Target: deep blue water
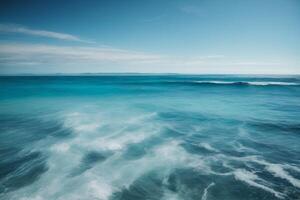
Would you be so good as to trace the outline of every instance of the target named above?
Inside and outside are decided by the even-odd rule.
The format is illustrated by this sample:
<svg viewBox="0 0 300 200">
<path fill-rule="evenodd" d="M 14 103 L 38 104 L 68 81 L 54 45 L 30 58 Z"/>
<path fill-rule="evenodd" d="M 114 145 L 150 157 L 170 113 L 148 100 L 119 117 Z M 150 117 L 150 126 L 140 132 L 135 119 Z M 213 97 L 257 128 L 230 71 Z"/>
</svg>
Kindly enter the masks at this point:
<svg viewBox="0 0 300 200">
<path fill-rule="evenodd" d="M 237 76 L 125 75 L 103 75 L 99 76 L 15 76 L 0 77 L 0 199 L 45 200 L 95 200 L 135 200 L 139 199 L 156 200 L 160 199 L 169 200 L 177 199 L 192 200 L 245 200 L 300 199 L 300 76 Z"/>
</svg>

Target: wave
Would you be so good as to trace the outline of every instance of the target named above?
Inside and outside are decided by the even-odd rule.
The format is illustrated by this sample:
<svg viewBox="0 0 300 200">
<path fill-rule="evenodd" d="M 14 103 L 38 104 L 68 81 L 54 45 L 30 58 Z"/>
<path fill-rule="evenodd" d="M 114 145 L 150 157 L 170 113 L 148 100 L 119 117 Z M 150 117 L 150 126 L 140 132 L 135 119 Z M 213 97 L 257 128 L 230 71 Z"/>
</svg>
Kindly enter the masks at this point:
<svg viewBox="0 0 300 200">
<path fill-rule="evenodd" d="M 300 84 L 300 83 L 290 82 L 278 82 L 260 81 L 193 81 L 193 83 L 204 84 L 208 84 L 225 85 L 247 85 L 264 86 L 299 86 Z"/>
</svg>

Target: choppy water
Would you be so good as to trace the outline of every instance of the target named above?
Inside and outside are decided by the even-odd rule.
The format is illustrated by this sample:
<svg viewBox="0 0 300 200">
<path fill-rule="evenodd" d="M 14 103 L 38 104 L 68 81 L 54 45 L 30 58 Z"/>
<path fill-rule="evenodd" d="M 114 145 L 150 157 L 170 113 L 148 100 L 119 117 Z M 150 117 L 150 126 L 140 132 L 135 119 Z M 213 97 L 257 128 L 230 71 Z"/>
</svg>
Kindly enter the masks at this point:
<svg viewBox="0 0 300 200">
<path fill-rule="evenodd" d="M 111 200 L 162 199 L 211 200 L 300 199 L 300 77 L 292 76 L 279 77 L 213 76 L 124 76 L 88 76 L 0 77 L 0 199 L 45 200 L 107 199 Z"/>
</svg>

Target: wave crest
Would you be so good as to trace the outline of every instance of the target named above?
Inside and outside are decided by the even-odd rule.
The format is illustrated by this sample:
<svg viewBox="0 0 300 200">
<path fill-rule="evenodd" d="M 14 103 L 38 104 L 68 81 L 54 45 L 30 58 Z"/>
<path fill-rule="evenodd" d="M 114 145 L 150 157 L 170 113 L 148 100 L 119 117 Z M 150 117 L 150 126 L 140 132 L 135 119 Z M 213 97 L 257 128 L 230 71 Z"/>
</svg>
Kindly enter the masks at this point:
<svg viewBox="0 0 300 200">
<path fill-rule="evenodd" d="M 280 82 L 262 81 L 194 81 L 194 83 L 203 84 L 208 84 L 225 85 L 247 85 L 264 86 L 298 86 L 300 85 L 299 83 L 291 82 Z"/>
</svg>

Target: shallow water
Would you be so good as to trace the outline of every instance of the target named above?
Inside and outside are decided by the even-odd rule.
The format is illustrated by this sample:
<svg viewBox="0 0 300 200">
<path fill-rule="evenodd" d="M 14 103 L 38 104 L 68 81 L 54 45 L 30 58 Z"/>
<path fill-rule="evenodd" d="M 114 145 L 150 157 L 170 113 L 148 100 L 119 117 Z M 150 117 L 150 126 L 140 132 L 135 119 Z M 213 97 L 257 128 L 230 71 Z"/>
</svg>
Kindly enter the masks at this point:
<svg viewBox="0 0 300 200">
<path fill-rule="evenodd" d="M 294 76 L 184 76 L 174 75 L 162 76 L 107 75 L 103 76 L 44 76 L 0 77 L 0 199 L 44 200 L 93 199 L 123 200 L 148 199 L 226 200 L 283 199 L 300 199 L 300 77 Z"/>
</svg>

